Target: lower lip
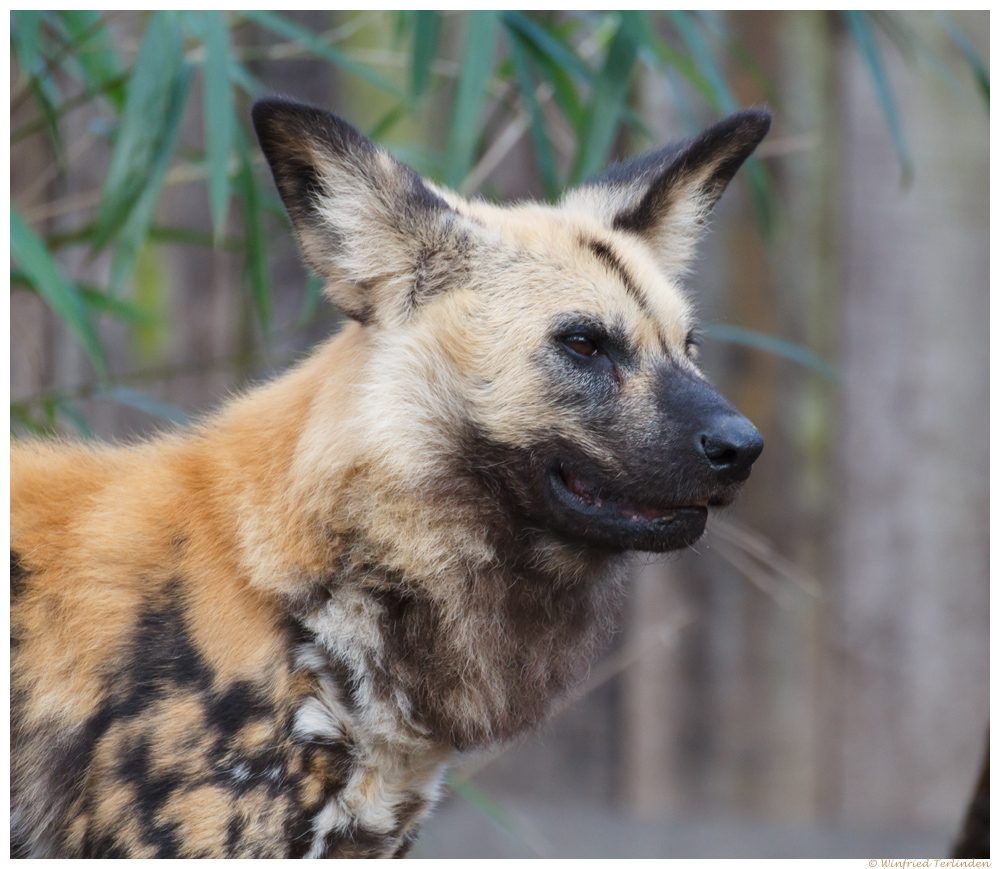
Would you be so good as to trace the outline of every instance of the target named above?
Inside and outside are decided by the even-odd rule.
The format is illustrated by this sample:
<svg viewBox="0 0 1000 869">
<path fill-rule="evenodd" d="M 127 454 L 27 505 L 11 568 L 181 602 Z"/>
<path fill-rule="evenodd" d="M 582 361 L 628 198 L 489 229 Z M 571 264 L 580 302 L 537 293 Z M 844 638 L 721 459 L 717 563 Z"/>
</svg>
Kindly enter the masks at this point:
<svg viewBox="0 0 1000 869">
<path fill-rule="evenodd" d="M 552 481 L 556 488 L 567 496 L 571 506 L 583 513 L 596 514 L 606 516 L 615 514 L 623 519 L 636 525 L 646 525 L 650 526 L 668 524 L 684 517 L 690 517 L 694 514 L 707 511 L 710 501 L 708 497 L 686 504 L 664 509 L 660 515 L 645 516 L 638 512 L 629 512 L 617 507 L 609 510 L 611 502 L 604 502 L 599 505 L 589 503 L 569 489 L 560 470 L 556 470 L 552 475 Z M 567 501 L 566 496 L 560 500 Z"/>
</svg>

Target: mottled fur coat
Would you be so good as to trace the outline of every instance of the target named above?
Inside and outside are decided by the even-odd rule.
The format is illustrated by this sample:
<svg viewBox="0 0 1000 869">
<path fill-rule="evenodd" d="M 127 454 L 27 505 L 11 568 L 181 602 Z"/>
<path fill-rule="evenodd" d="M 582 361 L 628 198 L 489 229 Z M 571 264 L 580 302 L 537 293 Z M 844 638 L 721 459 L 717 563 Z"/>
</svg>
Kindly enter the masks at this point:
<svg viewBox="0 0 1000 869">
<path fill-rule="evenodd" d="M 443 770 L 465 752 L 506 741 L 536 725 L 579 679 L 616 624 L 631 550 L 664 551 L 688 546 L 703 533 L 708 506 L 729 503 L 762 448 L 758 432 L 704 380 L 695 363 L 695 320 L 679 285 L 707 213 L 770 125 L 767 112 L 750 110 L 726 119 L 696 139 L 620 165 L 551 206 L 529 203 L 506 207 L 466 200 L 424 181 L 340 119 L 314 109 L 271 99 L 255 106 L 254 123 L 307 260 L 352 324 L 286 375 L 235 400 L 200 425 L 129 447 L 16 441 L 11 456 L 11 746 L 12 852 L 39 857 L 387 856 L 404 854 L 439 791 Z"/>
</svg>

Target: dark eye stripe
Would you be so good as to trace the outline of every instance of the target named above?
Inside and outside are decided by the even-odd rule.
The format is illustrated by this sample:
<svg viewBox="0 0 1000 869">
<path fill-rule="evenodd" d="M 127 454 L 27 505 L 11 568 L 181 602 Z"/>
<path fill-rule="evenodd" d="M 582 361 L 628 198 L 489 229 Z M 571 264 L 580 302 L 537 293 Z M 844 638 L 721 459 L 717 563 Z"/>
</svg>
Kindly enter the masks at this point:
<svg viewBox="0 0 1000 869">
<path fill-rule="evenodd" d="M 586 245 L 591 251 L 599 259 L 613 272 L 619 277 L 628 292 L 636 301 L 645 314 L 655 319 L 642 293 L 628 271 L 608 245 L 596 240 L 589 240 Z"/>
</svg>

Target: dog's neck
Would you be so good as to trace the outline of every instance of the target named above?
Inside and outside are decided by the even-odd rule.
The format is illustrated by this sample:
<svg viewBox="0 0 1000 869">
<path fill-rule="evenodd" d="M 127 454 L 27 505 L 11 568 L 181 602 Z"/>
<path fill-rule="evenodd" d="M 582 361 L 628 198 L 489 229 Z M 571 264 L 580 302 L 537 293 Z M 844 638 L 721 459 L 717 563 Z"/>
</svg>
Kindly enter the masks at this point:
<svg viewBox="0 0 1000 869">
<path fill-rule="evenodd" d="M 362 329 L 353 326 L 284 378 L 281 390 L 269 387 L 237 403 L 217 422 L 224 439 L 252 437 L 264 427 L 254 451 L 232 449 L 231 455 L 254 455 L 254 463 L 234 475 L 246 489 L 242 501 L 253 508 L 237 519 L 246 570 L 254 586 L 277 597 L 313 638 L 346 692 L 355 692 L 352 715 L 368 716 L 367 728 L 388 738 L 427 740 L 466 750 L 510 738 L 545 719 L 554 701 L 576 685 L 599 647 L 610 638 L 620 607 L 626 557 L 583 551 L 530 532 L 499 542 L 482 515 L 482 492 L 469 491 L 479 484 L 456 468 L 419 453 L 414 443 L 398 444 L 389 458 L 375 431 L 359 437 L 358 426 L 378 427 L 357 385 L 371 353 Z M 297 414 L 296 438 L 268 438 L 268 420 L 279 414 Z"/>
</svg>

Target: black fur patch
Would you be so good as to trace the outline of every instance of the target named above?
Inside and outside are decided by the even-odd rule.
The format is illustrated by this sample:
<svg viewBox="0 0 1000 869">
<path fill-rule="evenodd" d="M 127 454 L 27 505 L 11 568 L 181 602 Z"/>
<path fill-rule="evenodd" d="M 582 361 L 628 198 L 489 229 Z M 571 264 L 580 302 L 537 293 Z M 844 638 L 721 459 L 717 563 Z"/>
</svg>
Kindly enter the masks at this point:
<svg viewBox="0 0 1000 869">
<path fill-rule="evenodd" d="M 396 833 L 399 834 L 406 828 L 415 817 L 425 809 L 427 805 L 427 801 L 423 798 L 415 794 L 410 794 L 404 802 L 398 806 L 395 813 L 397 820 L 397 824 Z"/>
<path fill-rule="evenodd" d="M 320 109 L 276 98 L 257 100 L 252 109 L 252 120 L 261 147 L 273 170 L 281 170 L 291 162 L 303 164 L 295 167 L 307 187 L 312 181 L 306 157 L 309 148 L 319 146 L 331 154 L 351 161 L 360 167 L 363 161 L 371 156 L 375 147 L 371 141 L 352 126 L 335 115 Z"/>
<path fill-rule="evenodd" d="M 335 656 L 327 656 L 327 666 L 334 678 L 336 683 L 340 689 L 340 699 L 349 715 L 354 714 L 360 709 L 359 690 L 360 686 L 355 673 L 346 662 Z"/>
<path fill-rule="evenodd" d="M 192 644 L 189 636 L 182 603 L 180 583 L 176 581 L 167 585 L 159 595 L 151 600 L 140 616 L 128 653 L 128 663 L 119 677 L 120 681 L 112 695 L 120 698 L 115 704 L 115 717 L 137 715 L 165 694 L 165 690 L 182 687 L 199 691 L 207 690 L 211 686 L 213 674 Z"/>
<path fill-rule="evenodd" d="M 135 802 L 133 810 L 139 814 L 144 843 L 154 848 L 156 857 L 162 858 L 179 856 L 179 845 L 174 824 L 163 823 L 159 818 L 159 810 L 178 788 L 183 788 L 186 782 L 183 773 L 176 771 L 156 773 L 152 765 L 148 740 L 143 737 L 127 750 L 119 760 L 116 770 L 121 779 L 134 785 Z"/>
<path fill-rule="evenodd" d="M 113 835 L 109 834 L 103 835 L 94 835 L 89 832 L 85 839 L 79 856 L 84 859 L 128 859 L 132 856 L 125 847 L 118 843 Z"/>
<path fill-rule="evenodd" d="M 301 859 L 305 857 L 311 845 L 313 816 L 299 811 L 289 816 L 285 823 L 285 838 L 289 845 L 288 857 L 294 859 Z M 236 852 L 230 849 L 231 854 Z"/>
<path fill-rule="evenodd" d="M 248 681 L 238 681 L 222 694 L 213 697 L 205 704 L 206 722 L 207 726 L 224 738 L 231 736 L 252 720 L 268 718 L 274 714 L 273 706 L 269 703 L 254 684 Z"/>
<path fill-rule="evenodd" d="M 631 296 L 636 300 L 647 316 L 654 316 L 649 309 L 645 298 L 638 286 L 630 274 L 612 250 L 605 244 L 597 240 L 588 240 L 585 245 L 613 272 L 618 276 Z"/>
<path fill-rule="evenodd" d="M 335 856 L 339 858 L 369 858 L 381 856 L 386 843 L 386 838 L 384 834 L 371 831 L 354 823 L 345 828 L 336 828 L 327 833 L 324 839 L 321 856 Z"/>
<path fill-rule="evenodd" d="M 246 819 L 241 815 L 235 814 L 231 817 L 227 826 L 225 851 L 227 859 L 237 856 L 239 852 L 239 848 L 246 826 Z"/>
<path fill-rule="evenodd" d="M 25 590 L 26 583 L 27 572 L 22 565 L 20 555 L 11 549 L 10 554 L 10 598 L 12 602 Z"/>
<path fill-rule="evenodd" d="M 10 605 L 13 606 L 15 602 L 24 592 L 27 586 L 27 578 L 29 574 L 22 564 L 19 554 L 11 550 L 10 555 L 11 564 L 10 587 Z M 10 626 L 10 648 L 12 653 L 18 646 L 20 639 L 19 631 L 13 619 Z M 12 715 L 15 715 L 15 705 L 12 697 Z"/>
</svg>

